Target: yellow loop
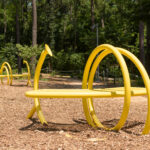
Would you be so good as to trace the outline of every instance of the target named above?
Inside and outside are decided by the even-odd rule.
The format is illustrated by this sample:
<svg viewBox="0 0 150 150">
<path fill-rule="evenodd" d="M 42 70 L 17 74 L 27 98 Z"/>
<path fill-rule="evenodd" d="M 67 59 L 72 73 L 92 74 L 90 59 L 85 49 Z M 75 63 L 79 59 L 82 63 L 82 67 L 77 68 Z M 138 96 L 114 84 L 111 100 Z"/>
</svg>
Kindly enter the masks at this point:
<svg viewBox="0 0 150 150">
<path fill-rule="evenodd" d="M 132 61 L 139 71 L 142 77 L 147 91 L 148 101 L 148 109 L 147 118 L 145 124 L 144 130 L 143 130 L 142 134 L 148 134 L 150 131 L 150 82 L 149 77 L 144 67 L 141 62 L 137 59 L 137 57 L 133 55 L 133 54 L 126 50 L 121 48 L 117 48 L 120 52 L 122 54 L 128 58 Z"/>
<path fill-rule="evenodd" d="M 1 76 L 0 74 L 1 80 L 2 85 L 3 83 L 3 77 L 7 77 L 7 83 L 9 86 L 9 72 L 7 67 L 3 65 L 1 68 L 1 72 L 0 70 Z M 3 72 L 4 68 L 6 71 L 7 75 L 6 76 L 1 74 L 3 74 Z"/>
<path fill-rule="evenodd" d="M 108 130 L 119 130 L 124 124 L 127 118 L 129 110 L 131 94 L 130 89 L 130 80 L 128 70 L 125 62 L 122 56 L 116 48 L 110 45 L 106 44 L 104 45 L 102 45 L 96 48 L 97 54 L 101 51 L 103 51 L 96 59 L 91 69 L 88 83 L 88 87 L 89 89 L 93 89 L 92 85 L 93 83 L 93 79 L 98 65 L 102 60 L 102 59 L 110 53 L 113 53 L 114 57 L 115 56 L 119 63 L 122 71 L 124 82 L 125 94 L 124 101 L 124 105 L 122 113 L 120 119 L 118 123 L 115 127 L 108 129 L 110 128 L 105 127 L 101 124 L 96 116 L 93 105 L 92 99 L 90 99 L 88 100 L 89 110 L 92 118 L 95 123 L 98 127 L 102 127 Z M 94 54 L 96 55 L 96 51 Z M 90 62 L 90 59 L 89 60 Z"/>
<path fill-rule="evenodd" d="M 33 86 L 32 85 L 30 80 L 31 76 L 30 69 L 29 65 L 27 61 L 23 60 L 23 63 L 26 64 L 27 69 L 28 73 L 28 80 L 27 85 Z"/>
<path fill-rule="evenodd" d="M 50 54 L 48 55 L 52 56 L 52 53 L 49 47 L 47 46 L 49 45 L 45 45 L 45 50 L 43 50 L 40 56 L 38 63 L 36 67 L 34 79 L 34 90 L 37 90 L 39 87 L 39 79 L 42 66 L 45 60 L 47 54 Z M 44 123 L 47 124 L 47 123 L 42 112 L 40 105 L 39 99 L 37 98 L 34 99 L 35 104 L 29 113 L 27 117 L 27 118 L 31 118 L 35 112 L 36 110 L 37 112 L 37 114 L 39 118 L 41 123 L 44 124 Z"/>
<path fill-rule="evenodd" d="M 35 98 L 34 99 L 35 104 L 28 115 L 28 118 L 31 118 L 35 112 L 36 111 L 41 123 L 47 123 L 43 115 L 38 97 L 43 98 L 44 98 L 61 97 L 66 98 L 71 97 L 82 97 L 83 101 L 83 107 L 85 115 L 86 118 L 88 123 L 94 127 L 96 126 L 104 128 L 107 130 L 119 130 L 124 124 L 127 118 L 129 110 L 131 94 L 132 91 L 132 93 L 133 97 L 135 95 L 139 95 L 141 94 L 146 95 L 145 89 L 143 88 L 134 88 L 133 87 L 131 92 L 130 81 L 128 70 L 128 69 L 122 55 L 123 55 L 129 58 L 135 65 L 141 74 L 142 77 L 147 91 L 148 99 L 148 111 L 147 118 L 143 132 L 143 134 L 145 134 L 149 133 L 150 129 L 150 81 L 147 73 L 143 66 L 140 62 L 134 55 L 129 52 L 125 50 L 120 48 L 116 48 L 112 46 L 107 44 L 103 44 L 94 49 L 94 50 L 89 57 L 89 58 L 86 64 L 83 76 L 82 87 L 83 89 L 78 91 L 78 92 L 73 89 L 71 94 L 71 89 L 63 90 L 54 90 L 56 89 L 50 90 L 46 89 L 40 90 L 38 90 L 39 82 L 39 78 L 41 70 L 43 64 L 47 54 L 52 55 L 50 49 L 46 44 L 45 46 L 45 50 L 42 52 L 37 65 L 34 78 L 34 91 L 28 92 L 26 94 L 27 96 Z M 124 88 L 109 88 L 105 90 L 107 91 L 100 89 L 96 90 L 92 90 L 93 88 L 93 83 L 94 77 L 97 67 L 103 59 L 105 57 L 111 53 L 116 57 L 116 58 L 120 66 L 122 72 L 124 83 Z M 98 119 L 95 113 L 92 97 L 101 97 L 116 97 L 120 96 L 120 97 L 124 96 L 124 105 L 122 113 L 119 121 L 116 126 L 112 128 L 108 128 L 102 125 L 100 121 Z M 103 92 L 98 94 L 97 93 L 97 92 Z M 119 90 L 115 92 L 115 90 Z"/>
<path fill-rule="evenodd" d="M 10 85 L 12 85 L 13 76 L 12 75 L 12 69 L 9 63 L 8 62 L 4 62 L 1 67 L 2 69 L 4 65 L 5 66 L 6 65 L 9 69 L 10 75 L 10 80 L 11 78 L 10 82 Z"/>
</svg>

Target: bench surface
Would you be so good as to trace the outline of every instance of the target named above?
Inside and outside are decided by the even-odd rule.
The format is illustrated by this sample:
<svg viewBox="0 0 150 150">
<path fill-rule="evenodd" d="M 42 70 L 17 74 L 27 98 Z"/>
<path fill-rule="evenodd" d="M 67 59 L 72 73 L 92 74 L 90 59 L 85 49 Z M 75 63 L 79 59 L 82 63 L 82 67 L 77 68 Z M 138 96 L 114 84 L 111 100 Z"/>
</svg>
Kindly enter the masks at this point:
<svg viewBox="0 0 150 150">
<path fill-rule="evenodd" d="M 111 88 L 95 89 L 91 90 L 87 89 L 41 89 L 29 91 L 28 91 L 24 94 L 28 97 L 37 98 L 90 98 L 107 97 L 123 97 L 125 94 L 124 87 L 119 87 L 115 88 Z M 147 92 L 145 88 L 133 87 L 131 87 L 131 96 L 136 96 L 147 95 Z"/>
<path fill-rule="evenodd" d="M 13 77 L 19 77 L 28 76 L 28 73 L 25 73 L 21 74 L 12 74 Z"/>
</svg>

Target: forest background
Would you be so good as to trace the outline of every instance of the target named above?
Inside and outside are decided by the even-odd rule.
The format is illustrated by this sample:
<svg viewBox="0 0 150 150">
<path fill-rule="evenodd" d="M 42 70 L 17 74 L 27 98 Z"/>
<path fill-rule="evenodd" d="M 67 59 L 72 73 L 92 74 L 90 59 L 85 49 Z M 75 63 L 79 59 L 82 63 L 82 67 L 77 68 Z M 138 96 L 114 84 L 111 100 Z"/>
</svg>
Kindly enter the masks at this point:
<svg viewBox="0 0 150 150">
<path fill-rule="evenodd" d="M 44 48 L 44 44 L 48 44 L 55 56 L 51 59 L 47 58 L 44 68 L 55 71 L 57 70 L 70 72 L 77 71 L 77 74 L 81 75 L 87 59 L 92 50 L 98 45 L 105 43 L 111 44 L 115 46 L 127 49 L 133 53 L 139 58 L 146 68 L 150 75 L 150 0 L 1 0 L 0 3 L 0 65 L 5 61 L 9 62 L 13 68 L 17 68 L 18 72 L 20 73 L 23 66 L 22 61 L 24 59 L 29 61 L 32 72 L 34 72 L 36 64 L 41 52 Z M 99 71 L 106 70 L 106 65 L 110 67 L 109 71 L 111 75 L 111 70 L 119 71 L 114 67 L 116 62 L 112 55 L 104 60 L 102 65 Z M 133 67 L 128 63 L 131 71 L 135 73 Z"/>
</svg>

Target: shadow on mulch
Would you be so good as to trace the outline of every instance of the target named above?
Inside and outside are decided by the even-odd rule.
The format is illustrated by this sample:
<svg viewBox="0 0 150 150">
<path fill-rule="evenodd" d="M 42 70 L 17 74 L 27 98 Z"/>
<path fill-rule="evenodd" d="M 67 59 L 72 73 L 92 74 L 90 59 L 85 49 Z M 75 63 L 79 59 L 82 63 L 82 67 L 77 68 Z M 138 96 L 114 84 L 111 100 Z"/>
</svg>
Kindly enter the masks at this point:
<svg viewBox="0 0 150 150">
<path fill-rule="evenodd" d="M 18 84 L 14 85 L 13 84 L 9 86 L 16 87 L 26 87 L 24 86 L 29 87 L 31 87 L 24 84 L 23 86 L 23 84 L 21 85 L 16 85 Z"/>
<path fill-rule="evenodd" d="M 15 85 L 12 81 L 12 85 L 9 86 L 16 87 L 30 87 L 32 86 L 27 86 L 27 82 L 26 81 L 26 85 L 24 81 L 18 81 L 20 82 L 15 82 Z"/>
<path fill-rule="evenodd" d="M 77 119 L 79 120 L 74 119 L 72 120 L 76 123 L 70 124 L 65 124 L 50 122 L 48 122 L 48 125 L 42 125 L 38 120 L 38 119 L 33 118 L 35 119 L 31 119 L 32 123 L 29 125 L 25 127 L 19 129 L 22 131 L 31 130 L 33 130 L 31 131 L 37 130 L 45 132 L 56 131 L 61 131 L 61 130 L 65 131 L 76 132 L 80 132 L 85 131 L 89 129 L 94 130 L 92 129 L 96 130 L 95 129 L 88 125 L 86 121 L 87 120 L 81 119 Z M 130 131 L 130 129 L 140 126 L 144 124 L 143 122 L 133 121 L 126 121 L 125 125 L 124 126 L 121 130 L 129 134 L 138 135 L 136 136 L 142 135 L 135 132 Z M 103 125 L 108 127 L 111 128 L 113 127 L 118 123 L 119 119 L 113 119 L 111 120 L 103 121 L 102 123 Z M 114 132 L 118 133 L 120 132 L 114 131 L 107 131 L 110 132 Z M 99 130 L 103 130 L 105 129 L 100 129 L 99 127 Z"/>
<path fill-rule="evenodd" d="M 31 131 L 37 130 L 46 132 L 55 131 L 59 131 L 64 130 L 62 131 L 78 132 L 84 131 L 90 128 L 92 128 L 87 124 L 86 120 L 81 119 L 77 120 L 73 119 L 73 121 L 76 123 L 70 124 L 65 124 L 50 122 L 49 121 L 47 126 L 46 124 L 42 125 L 39 121 L 36 120 L 38 119 L 31 119 L 32 123 L 29 125 L 25 127 L 19 129 L 23 131 L 28 130 L 33 130 Z"/>
<path fill-rule="evenodd" d="M 122 128 L 120 129 L 123 131 L 129 134 L 137 135 L 138 136 L 142 134 L 139 134 L 133 131 L 131 131 L 131 129 L 142 125 L 145 124 L 143 122 L 135 121 L 126 121 L 126 122 Z M 119 119 L 111 119 L 113 120 L 109 120 L 102 122 L 102 124 L 110 128 L 114 127 L 117 123 L 118 123 Z M 111 132 L 115 132 L 117 131 L 113 131 Z"/>
<path fill-rule="evenodd" d="M 57 86 L 56 84 L 44 83 L 40 83 L 40 89 L 50 88 L 53 89 L 53 88 L 56 89 L 67 89 L 67 88 L 71 89 L 69 88 L 74 89 L 81 89 L 82 88 L 81 85 L 72 85 L 60 83 L 62 84 L 57 83 Z"/>
</svg>

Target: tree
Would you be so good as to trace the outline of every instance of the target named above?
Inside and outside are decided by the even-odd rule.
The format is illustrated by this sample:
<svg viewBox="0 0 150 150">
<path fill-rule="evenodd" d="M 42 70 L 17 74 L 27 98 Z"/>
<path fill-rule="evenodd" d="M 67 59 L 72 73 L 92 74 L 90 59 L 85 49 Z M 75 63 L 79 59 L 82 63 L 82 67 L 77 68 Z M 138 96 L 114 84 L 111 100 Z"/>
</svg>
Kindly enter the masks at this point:
<svg viewBox="0 0 150 150">
<path fill-rule="evenodd" d="M 92 32 L 94 30 L 93 26 L 95 25 L 94 12 L 94 0 L 91 0 L 91 24 Z"/>
<path fill-rule="evenodd" d="M 2 4 L 3 14 L 3 19 L 4 17 L 3 21 L 4 27 L 3 27 L 4 41 L 6 41 L 6 37 L 7 27 L 7 17 L 6 10 L 7 12 L 6 7 L 7 2 L 4 0 L 2 0 Z"/>
<path fill-rule="evenodd" d="M 145 64 L 145 56 L 144 52 L 145 54 L 144 49 L 144 22 L 142 21 L 140 21 L 139 26 L 139 47 L 140 57 L 140 61 L 141 61 L 144 66 Z"/>
<path fill-rule="evenodd" d="M 37 13 L 36 4 L 36 0 L 32 0 L 32 15 L 33 17 L 32 21 L 33 19 L 32 24 L 32 45 L 33 47 L 37 45 Z M 31 69 L 34 73 L 35 72 L 36 58 L 36 56 L 32 56 L 31 59 Z"/>
<path fill-rule="evenodd" d="M 16 0 L 14 3 L 16 7 L 16 44 L 19 44 L 20 42 L 20 30 L 19 19 L 19 15 L 20 9 L 19 11 L 20 2 Z M 20 56 L 18 56 L 18 73 L 21 73 L 22 69 L 21 60 L 22 60 Z"/>
<path fill-rule="evenodd" d="M 146 52 L 146 56 L 145 60 L 146 60 L 145 62 L 147 71 L 150 75 L 150 66 L 149 68 L 150 64 L 150 20 L 149 22 L 150 14 L 150 8 L 149 10 L 150 6 L 150 1 L 148 0 L 139 0 L 139 18 L 145 22 L 146 24 L 146 30 L 147 28 L 146 33 L 146 38 L 147 42 L 146 46 L 146 50 L 145 54 Z"/>
<path fill-rule="evenodd" d="M 26 45 L 29 47 L 32 45 L 33 47 L 38 44 L 43 45 L 46 43 L 48 43 L 56 56 L 59 51 L 66 53 L 69 57 L 73 53 L 83 53 L 87 55 L 95 48 L 96 44 L 96 33 L 95 29 L 90 27 L 98 23 L 99 39 L 99 44 L 107 43 L 128 49 L 139 57 L 139 53 L 142 63 L 144 59 L 143 52 L 145 50 L 145 63 L 148 69 L 150 64 L 149 62 L 150 58 L 149 45 L 149 33 L 150 25 L 149 21 L 150 1 L 148 0 L 90 0 L 91 1 L 83 0 L 37 0 L 1 0 L 0 3 L 0 55 L 8 56 L 5 54 L 5 45 L 8 43 Z M 35 68 L 36 56 L 31 56 L 30 54 L 32 67 L 33 72 Z M 144 44 L 143 43 L 143 22 L 146 28 Z M 14 57 L 18 56 L 14 51 Z M 37 23 L 37 13 L 39 18 Z M 1 50 L 3 47 L 3 53 L 1 54 Z M 19 67 L 20 65 L 19 60 L 18 65 Z M 147 44 L 145 43 L 147 38 Z M 138 49 L 140 44 L 140 50 Z M 7 49 L 6 53 L 8 53 L 8 49 Z M 56 68 L 53 66 L 54 70 Z"/>
<path fill-rule="evenodd" d="M 147 40 L 147 53 L 146 57 L 147 65 L 147 70 L 150 75 L 150 22 L 148 19 L 147 24 L 147 38 L 146 36 Z"/>
</svg>

